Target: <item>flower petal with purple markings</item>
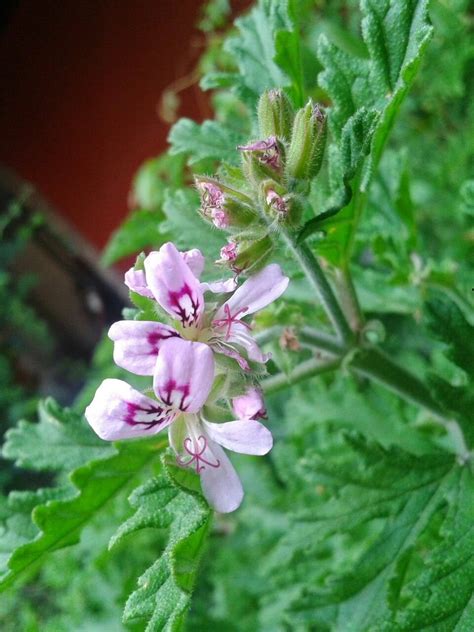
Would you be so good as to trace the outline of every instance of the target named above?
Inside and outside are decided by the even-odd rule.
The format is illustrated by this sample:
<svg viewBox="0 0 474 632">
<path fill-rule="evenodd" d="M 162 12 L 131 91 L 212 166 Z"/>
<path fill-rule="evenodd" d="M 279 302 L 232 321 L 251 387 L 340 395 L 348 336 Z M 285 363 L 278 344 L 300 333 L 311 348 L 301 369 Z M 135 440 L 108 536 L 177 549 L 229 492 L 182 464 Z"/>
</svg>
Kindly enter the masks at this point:
<svg viewBox="0 0 474 632">
<path fill-rule="evenodd" d="M 117 365 L 137 375 L 153 375 L 159 350 L 170 338 L 180 337 L 177 331 L 171 327 L 157 322 L 149 321 L 141 321 L 125 320 L 114 323 L 109 330 L 109 338 L 114 341 L 114 360 Z"/>
<path fill-rule="evenodd" d="M 105 440 L 111 441 L 155 435 L 174 421 L 178 413 L 139 392 L 123 381 L 116 379 L 105 379 L 97 390 L 93 400 L 86 409 L 85 416 L 88 422 L 99 437 Z"/>
<path fill-rule="evenodd" d="M 192 326 L 197 324 L 204 310 L 204 302 L 203 295 L 199 282 L 180 253 L 172 243 L 168 242 L 161 247 L 159 251 L 152 252 L 146 257 L 144 264 L 147 284 L 160 306 L 176 319 L 180 320 L 183 326 Z"/>
<path fill-rule="evenodd" d="M 178 338 L 169 339 L 162 347 L 157 359 L 154 376 L 154 391 L 158 398 L 167 405 L 185 412 L 192 413 L 200 410 L 208 396 L 214 380 L 214 361 L 213 352 L 207 344 L 185 340 Z"/>
<path fill-rule="evenodd" d="M 278 264 L 270 264 L 254 275 L 248 278 L 221 307 L 216 314 L 216 320 L 227 318 L 226 309 L 226 305 L 233 318 L 240 318 L 248 314 L 251 314 L 265 307 L 269 304 L 277 299 L 286 289 L 289 282 L 289 278 L 284 276 Z"/>
</svg>

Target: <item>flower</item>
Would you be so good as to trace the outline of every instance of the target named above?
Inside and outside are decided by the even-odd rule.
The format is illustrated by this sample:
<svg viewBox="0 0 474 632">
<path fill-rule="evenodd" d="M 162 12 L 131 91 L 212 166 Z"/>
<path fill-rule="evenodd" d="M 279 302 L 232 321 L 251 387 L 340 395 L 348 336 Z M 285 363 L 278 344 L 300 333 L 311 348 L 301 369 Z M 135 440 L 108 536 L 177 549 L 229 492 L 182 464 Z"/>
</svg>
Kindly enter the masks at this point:
<svg viewBox="0 0 474 632">
<path fill-rule="evenodd" d="M 225 195 L 221 189 L 215 184 L 211 182 L 200 181 L 196 181 L 196 185 L 201 195 L 201 211 L 203 215 L 210 218 L 215 226 L 218 228 L 224 229 L 228 227 L 230 223 L 229 217 L 224 208 L 225 202 Z"/>
<path fill-rule="evenodd" d="M 270 431 L 262 425 L 252 413 L 254 409 L 263 407 L 263 403 L 254 388 L 247 396 L 250 403 L 233 406 L 238 419 L 223 423 L 212 423 L 204 418 L 202 408 L 209 395 L 214 380 L 214 360 L 212 350 L 206 344 L 174 338 L 159 353 L 153 384 L 154 399 L 134 389 L 126 382 L 116 379 L 105 379 L 97 390 L 93 400 L 85 412 L 86 419 L 98 436 L 105 440 L 113 441 L 154 435 L 168 427 L 170 444 L 175 452 L 178 465 L 193 468 L 200 477 L 203 493 L 212 507 L 223 513 L 235 510 L 243 500 L 243 490 L 237 473 L 222 448 L 246 454 L 264 455 L 272 448 L 273 440 Z"/>
<path fill-rule="evenodd" d="M 285 290 L 289 282 L 277 264 L 271 264 L 247 279 L 237 290 L 234 279 L 209 283 L 200 282 L 199 278 L 204 266 L 204 258 L 198 249 L 181 254 L 172 243 L 166 243 L 157 251 L 150 253 L 144 262 L 144 273 L 138 276 L 127 273 L 126 278 L 131 289 L 147 296 L 151 294 L 161 307 L 176 323 L 176 328 L 154 321 L 141 321 L 125 320 L 114 323 L 109 330 L 109 336 L 114 342 L 114 359 L 117 365 L 139 375 L 154 375 L 156 362 L 165 347 L 177 338 L 184 340 L 186 344 L 201 342 L 209 346 L 213 351 L 235 359 L 242 369 L 248 371 L 250 367 L 247 360 L 263 363 L 270 357 L 262 353 L 250 332 L 250 325 L 243 318 L 263 308 L 278 298 Z M 220 305 L 214 298 L 206 304 L 204 293 L 227 294 L 233 291 L 232 295 Z"/>
<path fill-rule="evenodd" d="M 257 141 L 246 145 L 236 147 L 239 150 L 258 154 L 261 163 L 268 165 L 277 171 L 279 171 L 281 167 L 281 152 L 276 136 L 271 136 L 266 139 Z"/>
</svg>

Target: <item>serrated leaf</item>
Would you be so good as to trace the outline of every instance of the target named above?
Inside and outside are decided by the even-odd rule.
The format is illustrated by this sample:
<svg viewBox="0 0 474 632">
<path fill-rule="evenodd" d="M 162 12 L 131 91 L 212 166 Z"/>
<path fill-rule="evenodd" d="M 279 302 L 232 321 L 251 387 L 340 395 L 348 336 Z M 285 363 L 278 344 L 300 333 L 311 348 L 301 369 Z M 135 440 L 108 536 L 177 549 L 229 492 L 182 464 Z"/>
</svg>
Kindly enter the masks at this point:
<svg viewBox="0 0 474 632">
<path fill-rule="evenodd" d="M 112 235 L 104 251 L 102 259 L 105 265 L 110 265 L 130 255 L 135 254 L 150 246 L 157 248 L 167 241 L 169 238 L 162 226 L 164 215 L 161 209 L 152 211 L 140 209 L 132 212 Z"/>
<path fill-rule="evenodd" d="M 246 139 L 238 133 L 228 128 L 216 121 L 205 121 L 201 126 L 190 119 L 182 118 L 171 129 L 168 140 L 171 145 L 170 154 L 177 154 L 184 153 L 188 158 L 188 164 L 193 165 L 203 160 L 223 161 L 232 164 L 238 164 L 240 159 L 236 147 Z"/>
<path fill-rule="evenodd" d="M 435 298 L 427 303 L 428 324 L 433 333 L 446 344 L 448 345 L 448 356 L 451 360 L 465 371 L 470 376 L 474 375 L 474 328 L 467 320 L 457 305 L 448 299 Z"/>
<path fill-rule="evenodd" d="M 251 107 L 255 105 L 261 93 L 270 88 L 280 88 L 286 86 L 290 83 L 286 74 L 278 64 L 275 58 L 277 54 L 275 43 L 276 34 L 280 31 L 291 32 L 292 23 L 288 13 L 288 3 L 284 0 L 260 0 L 249 14 L 235 21 L 239 34 L 228 39 L 225 44 L 225 50 L 233 56 L 239 68 L 239 82 L 236 87 L 237 91 Z M 280 63 L 283 55 L 283 42 L 280 43 Z M 289 60 L 282 60 L 288 69 Z M 285 47 L 288 43 L 293 47 L 293 42 L 285 41 Z"/>
<path fill-rule="evenodd" d="M 38 409 L 39 423 L 20 421 L 16 427 L 9 430 L 6 434 L 6 440 L 2 450 L 2 457 L 14 461 L 17 466 L 39 471 L 68 472 L 89 461 L 107 457 L 114 453 L 114 449 L 99 439 L 90 429 L 84 421 L 83 417 L 70 410 L 61 408 L 52 398 L 40 402 Z"/>
<path fill-rule="evenodd" d="M 157 450 L 166 446 L 166 440 L 156 441 L 134 442 L 118 445 L 117 450 L 111 456 L 90 462 L 72 471 L 69 478 L 72 487 L 68 489 L 68 498 L 55 499 L 56 491 L 52 491 L 53 499 L 45 502 L 43 497 L 38 498 L 39 502 L 32 510 L 32 518 L 35 528 L 35 534 L 30 541 L 23 543 L 12 551 L 7 563 L 0 576 L 0 590 L 5 589 L 21 575 L 36 568 L 46 556 L 57 550 L 79 542 L 81 532 L 97 513 L 105 509 L 108 502 L 118 494 L 125 492 L 133 485 L 134 477 L 155 459 Z"/>
<path fill-rule="evenodd" d="M 447 345 L 446 356 L 466 373 L 466 383 L 462 385 L 453 385 L 443 378 L 433 373 L 429 376 L 429 382 L 433 395 L 440 403 L 458 422 L 468 448 L 474 448 L 474 427 L 472 415 L 474 407 L 474 383 L 472 379 L 474 372 L 474 328 L 467 320 L 462 312 L 456 304 L 444 297 L 431 299 L 426 306 L 428 325 L 435 336 Z"/>
<path fill-rule="evenodd" d="M 432 29 L 427 20 L 427 0 L 384 0 L 377 2 L 362 0 L 361 9 L 363 14 L 362 33 L 370 58 L 358 58 L 338 49 L 323 36 L 319 41 L 318 56 L 324 67 L 318 79 L 320 86 L 326 90 L 332 101 L 332 105 L 329 111 L 329 125 L 334 140 L 328 150 L 329 170 L 332 175 L 332 196 L 328 202 L 328 208 L 322 210 L 319 219 L 324 221 L 324 228 L 330 235 L 326 249 L 329 258 L 339 264 L 350 257 L 353 243 L 353 236 L 365 206 L 369 182 L 380 161 L 386 142 L 402 103 L 413 81 L 432 33 Z M 364 161 L 360 161 L 355 171 L 347 171 L 344 156 L 344 131 L 348 120 L 357 115 L 362 107 L 377 113 L 377 124 L 371 128 L 369 136 L 364 138 L 365 148 L 370 142 L 370 151 Z M 317 216 L 302 230 L 302 239 L 321 228 Z M 337 221 L 328 219 L 337 213 Z"/>
<path fill-rule="evenodd" d="M 146 632 L 181 630 L 189 606 L 198 566 L 209 525 L 211 513 L 209 507 L 200 494 L 180 486 L 171 478 L 169 466 L 165 466 L 164 475 L 153 478 L 134 491 L 130 497 L 130 503 L 135 510 L 134 515 L 122 525 L 110 542 L 110 547 L 122 541 L 126 536 L 146 528 L 169 528 L 168 544 L 162 554 L 156 561 L 138 580 L 139 587 L 130 595 L 124 610 L 124 621 L 146 620 Z"/>
<path fill-rule="evenodd" d="M 330 457 L 309 453 L 301 463 L 304 481 L 311 486 L 320 485 L 325 502 L 316 503 L 313 508 L 303 510 L 283 540 L 288 553 L 288 546 L 293 559 L 299 552 L 304 555 L 298 574 L 305 586 L 304 594 L 296 599 L 291 609 L 293 625 L 309 622 L 339 632 L 347 630 L 347 621 L 351 622 L 350 632 L 366 632 L 425 629 L 435 630 L 437 621 L 445 618 L 455 622 L 464 614 L 474 589 L 474 535 L 472 529 L 474 506 L 470 498 L 474 490 L 474 478 L 468 466 L 458 465 L 453 457 L 445 454 L 414 457 L 398 449 L 385 450 L 356 438 L 348 437 L 349 452 Z M 361 533 L 366 534 L 361 553 L 328 576 L 318 578 L 317 561 L 333 538 L 344 537 L 357 543 Z M 446 583 L 460 587 L 447 595 Z"/>
<path fill-rule="evenodd" d="M 172 236 L 174 243 L 183 251 L 194 247 L 198 244 L 210 263 L 217 258 L 224 241 L 222 234 L 207 223 L 201 218 L 198 211 L 199 207 L 199 198 L 196 192 L 190 189 L 183 189 L 173 192 L 167 192 L 165 196 L 164 209 L 167 218 L 165 224 L 166 229 Z"/>
</svg>

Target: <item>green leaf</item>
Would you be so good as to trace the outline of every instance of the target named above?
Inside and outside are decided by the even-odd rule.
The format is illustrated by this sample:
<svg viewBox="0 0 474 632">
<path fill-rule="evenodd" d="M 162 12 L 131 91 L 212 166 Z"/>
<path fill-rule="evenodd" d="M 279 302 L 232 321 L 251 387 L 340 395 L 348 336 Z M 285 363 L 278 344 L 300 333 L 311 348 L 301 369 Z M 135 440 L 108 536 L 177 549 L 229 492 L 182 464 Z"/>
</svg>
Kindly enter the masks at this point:
<svg viewBox="0 0 474 632">
<path fill-rule="evenodd" d="M 162 225 L 164 219 L 164 215 L 161 209 L 152 211 L 146 210 L 139 210 L 133 211 L 121 225 L 112 235 L 104 251 L 102 259 L 105 265 L 110 265 L 122 259 L 127 256 L 138 253 L 147 247 L 151 246 L 157 248 L 167 241 L 168 237 Z"/>
<path fill-rule="evenodd" d="M 106 510 L 108 502 L 119 494 L 129 490 L 137 474 L 155 459 L 157 450 L 166 445 L 166 440 L 124 443 L 119 444 L 113 454 L 108 446 L 99 460 L 94 460 L 73 470 L 69 476 L 70 485 L 58 490 L 41 490 L 34 495 L 30 492 L 13 492 L 8 501 L 10 507 L 14 509 L 18 499 L 29 504 L 28 509 L 32 509 L 32 519 L 35 527 L 30 533 L 30 540 L 25 542 L 20 540 L 21 544 L 9 552 L 7 566 L 0 570 L 0 589 L 4 589 L 25 572 L 33 570 L 44 561 L 45 557 L 57 550 L 78 542 L 81 532 L 97 513 Z M 62 469 L 66 466 L 59 456 L 59 449 L 62 443 L 65 458 L 69 455 L 78 460 L 84 456 L 83 450 L 87 450 L 86 446 L 76 446 L 77 433 L 73 433 L 68 447 L 65 433 L 58 433 L 44 426 L 36 436 L 45 442 L 42 446 L 43 451 L 47 453 L 49 446 L 48 440 L 52 440 L 52 464 Z M 37 453 L 38 446 L 34 447 L 31 457 L 27 452 L 15 446 L 16 437 L 10 452 L 23 463 L 34 463 L 33 459 Z M 93 446 L 91 456 L 97 456 L 97 444 L 92 442 Z M 43 457 L 38 465 L 43 469 L 47 468 L 46 461 Z M 19 432 L 26 433 L 28 428 L 23 425 Z M 20 519 L 24 533 L 24 515 Z M 14 515 L 10 518 L 14 524 L 16 519 Z M 11 535 L 11 540 L 15 543 L 15 538 Z M 39 503 L 33 507 L 35 500 Z M 27 445 L 32 443 L 28 440 Z"/>
<path fill-rule="evenodd" d="M 474 478 L 469 468 L 458 465 L 453 457 L 443 454 L 414 457 L 398 449 L 385 450 L 356 438 L 347 437 L 348 452 L 341 452 L 341 456 L 309 453 L 301 463 L 303 477 L 307 485 L 318 486 L 322 498 L 313 507 L 303 510 L 282 541 L 292 558 L 304 554 L 297 576 L 305 587 L 291 607 L 293 626 L 310 623 L 314 626 L 341 632 L 347 629 L 347 621 L 351 621 L 351 632 L 369 632 L 428 629 L 450 630 L 463 616 L 472 628 L 474 621 L 469 605 L 474 587 L 474 533 L 473 528 L 474 506 L 470 499 L 474 490 Z M 317 560 L 332 548 L 341 552 L 346 547 L 346 557 L 339 561 L 334 556 L 331 575 L 325 565 L 319 571 Z M 449 622 L 442 628 L 437 628 L 436 623 L 441 620 Z"/>
<path fill-rule="evenodd" d="M 472 380 L 474 373 L 474 327 L 469 323 L 460 309 L 455 303 L 444 297 L 431 299 L 426 306 L 428 325 L 434 335 L 447 345 L 446 355 L 452 363 L 461 368 L 466 374 L 465 384 L 454 384 L 432 372 L 429 377 L 429 381 L 433 396 L 457 421 L 464 437 L 464 441 L 471 450 L 474 446 L 474 426 L 472 418 L 472 413 L 474 406 L 474 384 Z"/>
<path fill-rule="evenodd" d="M 177 247 L 183 250 L 192 248 L 199 244 L 200 248 L 207 258 L 209 263 L 217 259 L 220 249 L 224 242 L 222 234 L 202 219 L 198 212 L 199 200 L 197 193 L 190 189 L 182 189 L 173 192 L 169 192 L 165 195 L 164 210 L 167 218 L 164 226 L 171 236 Z"/>
<path fill-rule="evenodd" d="M 296 106 L 304 105 L 303 69 L 300 48 L 300 36 L 292 8 L 292 3 L 287 0 L 260 0 L 248 15 L 236 20 L 235 24 L 239 30 L 239 34 L 231 37 L 225 42 L 224 48 L 235 60 L 240 73 L 204 77 L 202 85 L 206 87 L 216 87 L 216 80 L 224 81 L 226 86 L 233 84 L 233 89 L 250 108 L 254 108 L 262 92 L 271 88 L 286 87 Z"/>
<path fill-rule="evenodd" d="M 20 421 L 16 427 L 9 430 L 6 434 L 6 440 L 2 450 L 2 456 L 7 459 L 15 461 L 16 466 L 42 471 L 68 472 L 89 461 L 111 456 L 115 452 L 113 448 L 99 439 L 85 422 L 82 416 L 70 410 L 61 408 L 53 399 L 49 398 L 39 404 L 38 410 L 39 422 L 35 423 Z"/>
<path fill-rule="evenodd" d="M 377 2 L 362 0 L 361 9 L 363 14 L 362 33 L 370 58 L 352 56 L 340 50 L 322 36 L 319 43 L 318 56 L 324 68 L 318 79 L 320 86 L 324 88 L 333 102 L 329 112 L 329 126 L 334 140 L 328 150 L 330 175 L 332 183 L 330 198 L 325 209 L 305 226 L 301 234 L 302 239 L 321 229 L 321 221 L 331 236 L 326 247 L 332 260 L 336 263 L 347 261 L 351 254 L 355 232 L 366 204 L 369 182 L 379 163 L 387 140 L 403 101 L 414 79 L 432 32 L 427 16 L 427 0 L 384 0 Z M 357 161 L 348 162 L 345 157 L 347 149 L 347 126 L 349 121 L 357 121 L 364 109 L 377 115 L 377 120 L 373 119 L 370 126 L 365 126 L 365 134 L 352 135 L 352 154 L 358 157 Z M 337 220 L 325 221 L 337 214 Z"/>
<path fill-rule="evenodd" d="M 463 369 L 469 375 L 474 375 L 474 328 L 467 320 L 457 305 L 447 299 L 435 298 L 427 303 L 428 324 L 433 333 L 448 346 L 448 356 L 452 361 Z"/>
<path fill-rule="evenodd" d="M 236 147 L 246 139 L 238 133 L 228 128 L 216 121 L 205 121 L 201 126 L 188 118 L 182 118 L 172 127 L 168 139 L 171 145 L 170 151 L 172 155 L 182 153 L 188 155 L 188 164 L 193 165 L 203 160 L 223 161 L 232 164 L 238 164 L 240 160 Z"/>
<path fill-rule="evenodd" d="M 134 515 L 122 525 L 110 542 L 111 547 L 123 541 L 126 536 L 146 528 L 169 529 L 168 544 L 160 557 L 145 572 L 138 580 L 139 586 L 130 596 L 125 607 L 124 622 L 146 620 L 146 632 L 161 630 L 176 631 L 181 629 L 188 609 L 199 563 L 209 526 L 211 513 L 209 507 L 200 494 L 178 485 L 171 475 L 173 467 L 165 465 L 164 475 L 153 478 L 133 492 L 129 500 L 135 511 Z"/>
</svg>

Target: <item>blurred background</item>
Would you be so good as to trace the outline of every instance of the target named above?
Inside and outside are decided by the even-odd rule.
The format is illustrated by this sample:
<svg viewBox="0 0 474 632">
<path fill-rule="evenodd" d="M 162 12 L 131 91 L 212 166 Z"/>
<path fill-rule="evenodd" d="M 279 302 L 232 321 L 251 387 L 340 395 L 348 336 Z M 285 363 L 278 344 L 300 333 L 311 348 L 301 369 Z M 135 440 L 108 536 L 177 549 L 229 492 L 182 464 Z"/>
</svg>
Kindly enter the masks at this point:
<svg viewBox="0 0 474 632">
<path fill-rule="evenodd" d="M 134 175 L 142 162 L 164 151 L 169 127 L 181 115 L 200 121 L 211 115 L 208 99 L 198 88 L 197 63 L 211 36 L 206 30 L 206 13 L 200 0 L 143 0 L 136 2 L 109 0 L 44 0 L 3 0 L 0 9 L 0 71 L 3 89 L 0 100 L 0 357 L 0 403 L 7 412 L 4 426 L 34 411 L 37 397 L 50 394 L 64 404 L 70 403 L 80 387 L 94 349 L 105 327 L 119 317 L 127 298 L 121 275 L 131 262 L 127 259 L 114 269 L 102 267 L 98 253 L 135 204 L 130 191 Z M 244 9 L 249 2 L 222 3 L 224 21 Z"/>
</svg>

